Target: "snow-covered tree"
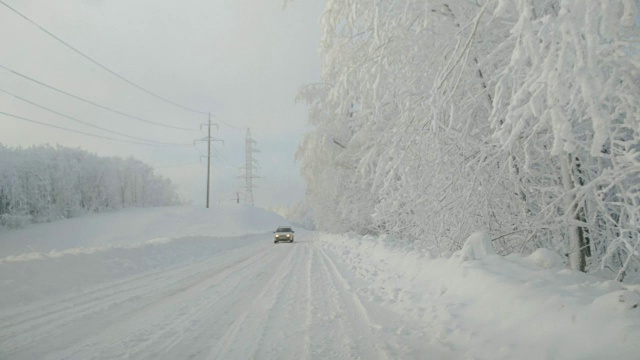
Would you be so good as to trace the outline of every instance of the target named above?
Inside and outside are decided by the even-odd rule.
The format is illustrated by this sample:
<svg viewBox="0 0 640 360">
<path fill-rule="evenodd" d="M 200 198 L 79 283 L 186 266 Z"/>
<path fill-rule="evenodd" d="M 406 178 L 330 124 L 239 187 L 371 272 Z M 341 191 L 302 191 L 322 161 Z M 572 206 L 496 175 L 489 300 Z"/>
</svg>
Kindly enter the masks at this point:
<svg viewBox="0 0 640 360">
<path fill-rule="evenodd" d="M 154 206 L 171 205 L 179 203 L 175 187 L 170 181 L 154 174 L 150 166 L 132 158 L 126 159 L 100 157 L 81 150 L 61 147 L 42 146 L 14 149 L 0 146 L 0 227 L 18 227 L 32 221 L 38 222 L 71 217 L 88 212 L 96 212 L 133 206 Z"/>
<path fill-rule="evenodd" d="M 299 95 L 309 104 L 309 120 L 314 127 L 302 143 L 298 153 L 317 225 L 324 230 L 391 233 L 440 251 L 458 249 L 468 234 L 483 227 L 496 235 L 494 243 L 500 252 L 526 252 L 546 246 L 564 255 L 573 269 L 593 271 L 610 269 L 620 281 L 630 269 L 639 269 L 640 178 L 639 131 L 640 77 L 639 29 L 635 22 L 638 4 L 636 0 L 587 1 L 573 0 L 495 0 L 477 1 L 453 0 L 382 2 L 355 0 L 328 0 L 320 22 L 322 29 L 323 83 L 306 86 Z"/>
</svg>

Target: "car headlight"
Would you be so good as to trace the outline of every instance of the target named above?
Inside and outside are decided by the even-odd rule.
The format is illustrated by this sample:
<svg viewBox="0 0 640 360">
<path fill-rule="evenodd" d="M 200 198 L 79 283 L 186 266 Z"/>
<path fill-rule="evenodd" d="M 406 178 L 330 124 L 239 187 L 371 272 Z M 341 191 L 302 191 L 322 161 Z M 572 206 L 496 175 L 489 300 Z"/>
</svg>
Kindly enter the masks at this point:
<svg viewBox="0 0 640 360">
<path fill-rule="evenodd" d="M 290 237 L 290 234 L 288 234 L 285 236 Z"/>
</svg>

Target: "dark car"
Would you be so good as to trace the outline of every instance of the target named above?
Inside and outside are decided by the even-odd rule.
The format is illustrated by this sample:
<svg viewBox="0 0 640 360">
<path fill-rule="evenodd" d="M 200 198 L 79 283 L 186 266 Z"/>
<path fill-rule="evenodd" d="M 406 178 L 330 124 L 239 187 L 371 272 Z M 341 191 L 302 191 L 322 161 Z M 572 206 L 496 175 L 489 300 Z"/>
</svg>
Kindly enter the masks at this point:
<svg viewBox="0 0 640 360">
<path fill-rule="evenodd" d="M 278 227 L 276 231 L 274 231 L 274 243 L 277 243 L 281 241 L 285 241 L 290 243 L 294 241 L 294 233 L 295 233 L 290 226 L 281 226 L 283 227 Z"/>
</svg>

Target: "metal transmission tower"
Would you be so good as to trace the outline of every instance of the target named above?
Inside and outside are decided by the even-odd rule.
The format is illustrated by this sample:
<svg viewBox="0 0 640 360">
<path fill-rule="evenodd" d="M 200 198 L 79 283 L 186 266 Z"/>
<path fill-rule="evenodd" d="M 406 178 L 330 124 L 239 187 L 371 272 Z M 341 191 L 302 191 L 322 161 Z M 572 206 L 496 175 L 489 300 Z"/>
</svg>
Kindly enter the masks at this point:
<svg viewBox="0 0 640 360">
<path fill-rule="evenodd" d="M 245 192 L 244 203 L 254 205 L 253 192 L 253 186 L 252 181 L 254 178 L 258 178 L 258 176 L 254 175 L 252 171 L 257 170 L 257 161 L 253 157 L 253 153 L 260 152 L 254 146 L 257 142 L 251 138 L 250 130 L 251 129 L 247 128 L 246 135 L 246 146 L 245 150 L 246 154 L 246 162 L 244 167 L 245 173 L 244 177 L 245 179 Z"/>
</svg>

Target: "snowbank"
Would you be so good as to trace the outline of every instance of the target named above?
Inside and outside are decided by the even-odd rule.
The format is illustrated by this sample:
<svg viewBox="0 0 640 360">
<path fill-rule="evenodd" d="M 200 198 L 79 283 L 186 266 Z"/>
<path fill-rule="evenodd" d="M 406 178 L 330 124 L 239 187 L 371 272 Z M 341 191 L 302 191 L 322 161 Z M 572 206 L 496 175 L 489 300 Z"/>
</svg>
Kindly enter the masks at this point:
<svg viewBox="0 0 640 360">
<path fill-rule="evenodd" d="M 89 215 L 42 224 L 35 224 L 23 229 L 0 232 L 0 259 L 12 256 L 32 257 L 42 253 L 56 252 L 80 248 L 96 248 L 108 246 L 139 244 L 159 238 L 173 238 L 189 236 L 207 236 L 226 237 L 271 231 L 279 225 L 288 225 L 288 222 L 272 212 L 259 208 L 241 205 L 218 205 L 209 209 L 187 206 L 128 209 L 116 212 Z"/>
<path fill-rule="evenodd" d="M 338 258 L 352 278 L 350 282 L 356 285 L 358 295 L 372 303 L 379 303 L 392 309 L 397 317 L 407 324 L 418 322 L 429 326 L 424 335 L 426 341 L 448 344 L 455 358 L 506 359 L 637 359 L 640 355 L 640 286 L 630 286 L 563 268 L 561 259 L 549 250 L 540 250 L 527 257 L 495 255 L 488 234 L 478 233 L 470 237 L 463 249 L 447 258 L 434 258 L 428 251 L 419 249 L 405 250 L 399 248 L 385 238 L 325 235 L 320 237 L 321 244 Z"/>
<path fill-rule="evenodd" d="M 489 255 L 496 255 L 496 251 L 493 247 L 491 237 L 488 233 L 484 232 L 476 232 L 469 237 L 466 241 L 461 251 L 460 255 L 463 261 L 481 259 Z"/>
<path fill-rule="evenodd" d="M 274 213 L 258 208 L 242 206 L 220 206 L 210 209 L 187 207 L 173 207 L 127 210 L 119 212 L 87 216 L 45 224 L 32 225 L 27 228 L 0 233 L 0 310 L 75 291 L 79 291 L 106 281 L 114 281 L 151 272 L 164 270 L 187 263 L 202 261 L 217 253 L 224 251 L 241 251 L 272 245 L 271 231 L 287 222 Z"/>
<path fill-rule="evenodd" d="M 133 277 L 161 271 L 189 263 L 195 263 L 203 261 L 215 254 L 226 251 L 242 251 L 246 248 L 265 247 L 272 245 L 271 237 L 264 234 L 255 234 L 227 238 L 198 236 L 179 238 L 163 238 L 132 245 L 69 249 L 61 252 L 35 253 L 0 260 L 0 310 L 28 304 L 32 302 L 70 293 L 84 291 L 105 282 L 124 281 Z"/>
</svg>

